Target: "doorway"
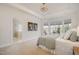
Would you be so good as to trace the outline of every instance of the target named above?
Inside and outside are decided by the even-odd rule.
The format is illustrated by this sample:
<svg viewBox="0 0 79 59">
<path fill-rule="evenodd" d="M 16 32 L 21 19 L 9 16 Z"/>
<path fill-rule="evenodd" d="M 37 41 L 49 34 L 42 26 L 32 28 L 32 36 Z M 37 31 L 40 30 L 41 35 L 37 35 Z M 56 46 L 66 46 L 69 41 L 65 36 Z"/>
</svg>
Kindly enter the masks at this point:
<svg viewBox="0 0 79 59">
<path fill-rule="evenodd" d="M 17 41 L 22 39 L 22 25 L 20 21 L 16 19 L 14 19 L 13 22 L 13 37 L 14 41 Z"/>
</svg>

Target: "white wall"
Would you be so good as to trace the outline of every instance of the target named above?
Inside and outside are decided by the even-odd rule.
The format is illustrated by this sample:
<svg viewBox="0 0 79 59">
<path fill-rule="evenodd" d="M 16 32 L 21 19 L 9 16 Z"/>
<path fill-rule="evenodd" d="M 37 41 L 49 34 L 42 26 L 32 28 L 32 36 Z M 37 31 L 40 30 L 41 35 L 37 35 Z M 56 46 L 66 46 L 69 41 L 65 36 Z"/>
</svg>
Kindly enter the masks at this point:
<svg viewBox="0 0 79 59">
<path fill-rule="evenodd" d="M 32 15 L 17 9 L 12 7 L 7 4 L 0 4 L 0 45 L 8 44 L 9 43 L 13 42 L 13 19 L 16 19 L 20 21 L 23 26 L 23 30 L 22 35 L 23 33 L 22 37 L 22 41 L 23 40 L 35 39 L 38 38 L 40 35 L 40 19 L 37 18 L 33 16 Z M 30 22 L 28 21 L 38 23 L 38 31 L 29 31 L 28 33 L 27 26 L 27 22 Z M 27 18 L 28 16 L 28 20 Z"/>
</svg>

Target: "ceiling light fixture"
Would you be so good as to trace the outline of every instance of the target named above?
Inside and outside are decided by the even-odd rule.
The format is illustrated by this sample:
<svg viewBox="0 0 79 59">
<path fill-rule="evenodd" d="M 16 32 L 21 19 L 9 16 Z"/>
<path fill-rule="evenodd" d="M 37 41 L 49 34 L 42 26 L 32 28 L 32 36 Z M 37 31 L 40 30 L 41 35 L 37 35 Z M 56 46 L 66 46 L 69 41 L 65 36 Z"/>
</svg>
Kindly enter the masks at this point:
<svg viewBox="0 0 79 59">
<path fill-rule="evenodd" d="M 47 7 L 46 3 L 42 3 L 41 9 L 39 9 L 43 12 L 47 12 L 48 10 L 48 5 Z"/>
</svg>

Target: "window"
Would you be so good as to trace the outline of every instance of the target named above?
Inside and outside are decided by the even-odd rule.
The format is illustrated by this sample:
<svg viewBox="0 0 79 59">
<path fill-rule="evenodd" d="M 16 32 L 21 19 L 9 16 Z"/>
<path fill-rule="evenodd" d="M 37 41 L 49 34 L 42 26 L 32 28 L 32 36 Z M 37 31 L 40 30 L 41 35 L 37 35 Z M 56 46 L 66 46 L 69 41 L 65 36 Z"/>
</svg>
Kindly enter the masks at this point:
<svg viewBox="0 0 79 59">
<path fill-rule="evenodd" d="M 43 26 L 43 30 L 45 31 L 43 31 L 44 35 L 53 34 L 61 34 L 67 32 L 71 27 L 71 22 L 67 23 L 62 24 L 64 23 L 62 21 L 59 25 L 59 23 L 53 24 L 49 23 L 49 26 L 48 24 Z"/>
<path fill-rule="evenodd" d="M 51 34 L 56 34 L 60 33 L 60 29 L 59 25 L 52 25 L 50 26 L 51 28 L 50 27 Z"/>
<path fill-rule="evenodd" d="M 44 35 L 45 35 L 49 34 L 49 30 L 48 26 L 44 25 L 46 26 L 43 26 L 44 32 L 43 30 Z"/>
<path fill-rule="evenodd" d="M 71 24 L 64 24 L 64 29 L 66 33 L 70 28 Z"/>
<path fill-rule="evenodd" d="M 71 27 L 71 23 L 67 24 L 60 25 L 60 33 L 64 33 L 68 31 Z"/>
</svg>

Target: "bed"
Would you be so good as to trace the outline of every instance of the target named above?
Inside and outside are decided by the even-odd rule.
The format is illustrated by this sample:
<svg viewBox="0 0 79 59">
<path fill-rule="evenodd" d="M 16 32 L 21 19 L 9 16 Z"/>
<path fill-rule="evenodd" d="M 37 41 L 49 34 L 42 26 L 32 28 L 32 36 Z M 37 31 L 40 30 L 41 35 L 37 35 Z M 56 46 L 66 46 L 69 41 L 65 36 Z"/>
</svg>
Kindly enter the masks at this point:
<svg viewBox="0 0 79 59">
<path fill-rule="evenodd" d="M 39 37 L 38 41 L 37 42 L 37 46 L 41 45 L 47 48 L 48 49 L 53 50 L 51 49 L 55 49 L 55 39 L 60 35 L 53 35 L 55 36 L 51 35 L 53 36 L 45 36 Z"/>
</svg>

